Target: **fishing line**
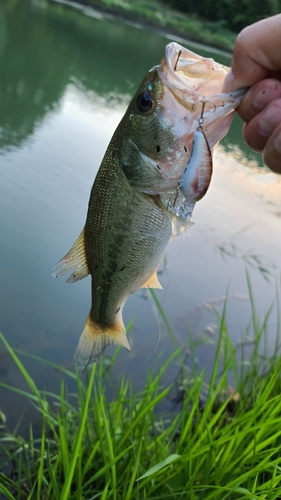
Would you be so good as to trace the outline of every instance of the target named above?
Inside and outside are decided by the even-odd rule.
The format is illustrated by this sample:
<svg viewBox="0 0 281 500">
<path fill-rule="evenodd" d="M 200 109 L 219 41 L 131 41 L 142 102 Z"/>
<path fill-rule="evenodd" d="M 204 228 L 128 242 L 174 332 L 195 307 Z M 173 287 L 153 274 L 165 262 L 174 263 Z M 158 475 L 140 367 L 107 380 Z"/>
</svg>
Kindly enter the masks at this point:
<svg viewBox="0 0 281 500">
<path fill-rule="evenodd" d="M 158 338 L 156 346 L 154 348 L 151 352 L 149 356 L 147 357 L 146 362 L 148 362 L 153 354 L 158 348 L 160 343 L 161 337 L 161 326 L 160 321 L 156 320 L 158 321 Z"/>
<path fill-rule="evenodd" d="M 146 290 L 146 293 L 149 301 L 150 300 L 152 303 L 152 310 L 155 318 L 158 324 L 158 340 L 156 345 L 149 355 L 146 360 L 147 363 L 153 354 L 158 348 L 160 343 L 161 337 L 161 323 L 159 315 L 158 310 L 148 290 Z"/>
<path fill-rule="evenodd" d="M 154 348 L 149 355 L 146 360 L 147 363 L 158 348 L 161 340 L 162 333 L 162 329 L 161 316 L 154 301 L 149 292 L 149 290 L 146 290 L 146 294 L 148 298 L 148 299 L 151 303 L 152 310 L 155 318 L 158 324 L 158 340 Z M 171 282 L 171 274 L 169 274 L 169 277 L 167 285 L 165 287 L 163 296 L 160 302 L 162 307 Z M 185 238 L 186 236 L 190 237 L 190 236 L 186 231 L 188 230 L 184 231 L 183 236 L 182 242 L 178 251 L 177 252 L 178 257 L 183 251 L 183 249 L 185 245 Z"/>
</svg>

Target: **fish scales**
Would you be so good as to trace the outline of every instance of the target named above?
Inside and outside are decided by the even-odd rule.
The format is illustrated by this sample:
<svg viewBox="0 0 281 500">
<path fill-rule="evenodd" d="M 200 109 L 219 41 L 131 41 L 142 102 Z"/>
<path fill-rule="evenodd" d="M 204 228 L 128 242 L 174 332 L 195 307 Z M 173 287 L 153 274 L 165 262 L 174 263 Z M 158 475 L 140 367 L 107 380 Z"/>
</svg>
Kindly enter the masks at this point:
<svg viewBox="0 0 281 500">
<path fill-rule="evenodd" d="M 92 319 L 103 327 L 114 325 L 116 320 L 116 312 L 120 310 L 126 297 L 141 287 L 157 267 L 163 255 L 172 233 L 170 217 L 155 204 L 152 197 L 135 191 L 129 183 L 120 166 L 118 155 L 118 131 L 110 144 L 102 163 L 91 193 L 85 231 L 86 254 L 92 280 L 92 294 L 94 298 L 90 315 Z M 102 219 L 99 213 L 103 213 Z M 95 210 L 98 205 L 99 211 Z"/>
<path fill-rule="evenodd" d="M 124 116 L 112 137 L 92 187 L 85 226 L 70 250 L 55 267 L 54 277 L 58 277 L 65 272 L 72 272 L 66 283 L 73 283 L 91 274 L 92 286 L 92 305 L 76 350 L 75 358 L 80 370 L 97 360 L 105 348 L 112 343 L 119 344 L 131 351 L 122 317 L 122 309 L 129 295 L 142 287 L 161 288 L 157 275 L 157 270 L 172 235 L 180 234 L 189 225 L 194 205 L 206 192 L 210 184 L 212 172 L 212 148 L 227 133 L 232 117 L 233 111 L 245 94 L 245 89 L 226 94 L 220 93 L 228 68 L 192 52 L 176 43 L 169 43 L 160 64 L 151 69 L 143 79 Z"/>
</svg>

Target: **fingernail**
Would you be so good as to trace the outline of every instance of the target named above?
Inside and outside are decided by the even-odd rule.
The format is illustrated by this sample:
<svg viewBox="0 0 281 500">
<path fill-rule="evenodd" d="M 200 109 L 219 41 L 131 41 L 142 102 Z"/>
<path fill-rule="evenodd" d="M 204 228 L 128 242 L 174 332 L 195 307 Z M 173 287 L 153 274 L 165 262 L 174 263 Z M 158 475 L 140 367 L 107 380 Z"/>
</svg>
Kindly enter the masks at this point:
<svg viewBox="0 0 281 500">
<path fill-rule="evenodd" d="M 266 137 L 268 137 L 271 135 L 273 131 L 276 126 L 276 108 L 274 107 L 266 110 L 263 114 L 259 121 L 258 125 L 260 134 Z"/>
<path fill-rule="evenodd" d="M 275 149 L 277 153 L 281 155 L 281 132 L 279 132 L 279 133 L 275 138 L 273 142 L 274 146 Z"/>
</svg>

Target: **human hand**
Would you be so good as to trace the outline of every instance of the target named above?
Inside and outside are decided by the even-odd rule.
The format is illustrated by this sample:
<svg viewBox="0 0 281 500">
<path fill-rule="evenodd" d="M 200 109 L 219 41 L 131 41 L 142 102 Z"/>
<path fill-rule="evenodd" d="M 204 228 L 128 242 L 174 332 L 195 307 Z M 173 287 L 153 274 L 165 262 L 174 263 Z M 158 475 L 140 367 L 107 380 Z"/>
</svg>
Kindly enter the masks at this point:
<svg viewBox="0 0 281 500">
<path fill-rule="evenodd" d="M 223 92 L 228 92 L 243 87 L 250 87 L 237 111 L 239 115 L 245 123 L 243 127 L 243 138 L 250 148 L 263 154 L 263 162 L 273 171 L 281 174 L 281 53 L 280 49 L 281 43 L 281 14 L 265 19 L 245 28 L 237 37 L 234 48 L 231 70 L 224 83 Z"/>
</svg>

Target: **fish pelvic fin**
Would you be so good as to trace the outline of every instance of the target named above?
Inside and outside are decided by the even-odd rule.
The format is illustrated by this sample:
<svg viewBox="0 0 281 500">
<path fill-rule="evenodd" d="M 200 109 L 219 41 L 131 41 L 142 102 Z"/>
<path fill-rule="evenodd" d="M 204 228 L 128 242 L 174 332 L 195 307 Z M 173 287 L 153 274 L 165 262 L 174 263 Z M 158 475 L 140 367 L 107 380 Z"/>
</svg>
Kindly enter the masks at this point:
<svg viewBox="0 0 281 500">
<path fill-rule="evenodd" d="M 72 283 L 82 279 L 87 276 L 90 272 L 88 266 L 85 252 L 84 235 L 84 227 L 79 236 L 67 254 L 58 262 L 54 268 L 54 272 L 52 276 L 56 278 L 67 272 L 74 271 L 71 275 L 66 281 L 66 283 Z"/>
<path fill-rule="evenodd" d="M 142 288 L 150 288 L 159 289 L 163 289 L 163 288 L 158 279 L 157 272 L 158 271 L 154 271 L 151 275 L 141 287 Z"/>
<path fill-rule="evenodd" d="M 74 359 L 78 366 L 79 370 L 83 372 L 87 367 L 97 361 L 100 357 L 105 348 L 111 344 L 116 344 L 125 347 L 128 351 L 132 350 L 126 335 L 126 330 L 121 318 L 114 326 L 103 328 L 101 327 L 91 319 L 90 314 L 88 316 L 75 353 Z"/>
</svg>

